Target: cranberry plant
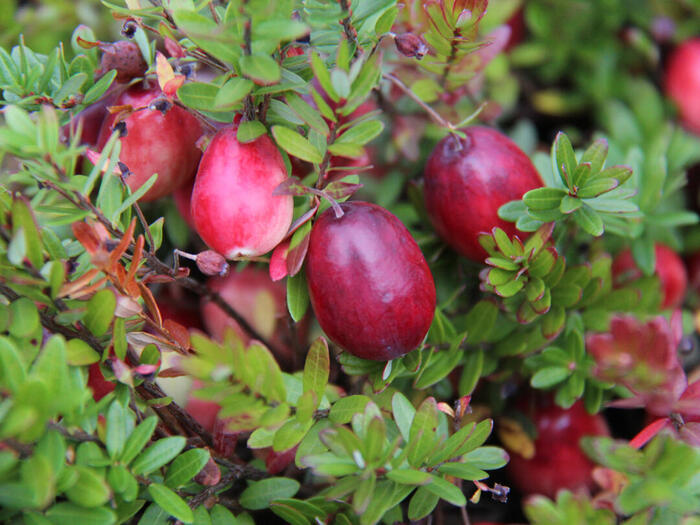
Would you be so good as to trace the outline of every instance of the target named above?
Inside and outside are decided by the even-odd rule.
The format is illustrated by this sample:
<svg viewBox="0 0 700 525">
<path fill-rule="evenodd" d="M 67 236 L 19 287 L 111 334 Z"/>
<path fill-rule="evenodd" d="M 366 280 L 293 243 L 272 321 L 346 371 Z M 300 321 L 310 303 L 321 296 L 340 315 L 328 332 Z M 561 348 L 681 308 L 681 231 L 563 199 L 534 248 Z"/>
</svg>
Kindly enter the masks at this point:
<svg viewBox="0 0 700 525">
<path fill-rule="evenodd" d="M 124 40 L 112 44 L 83 24 L 47 54 L 21 38 L 0 50 L 0 182 L 0 520 L 10 523 L 310 523 L 365 524 L 495 519 L 541 523 L 694 523 L 700 513 L 698 372 L 688 347 L 697 323 L 690 308 L 665 308 L 666 284 L 656 261 L 658 243 L 680 253 L 699 247 L 695 196 L 686 192 L 688 168 L 700 160 L 700 141 L 680 125 L 655 81 L 662 44 L 671 40 L 659 21 L 679 24 L 678 40 L 694 26 L 685 9 L 617 2 L 490 2 L 486 0 L 370 1 L 103 0 L 101 9 L 117 20 Z M 597 431 L 567 432 L 548 452 L 528 400 L 542 397 L 569 421 L 585 408 Z M 547 475 L 527 468 L 528 460 L 545 457 L 552 472 L 552 493 L 528 495 L 528 479 Z M 235 290 L 209 276 L 269 274 L 264 287 L 241 282 Z M 606 427 L 602 415 L 612 410 L 638 415 L 627 428 Z M 612 260 L 628 249 L 638 274 L 618 275 Z M 556 13 L 564 13 L 567 38 L 560 40 Z M 530 32 L 521 44 L 516 41 L 518 19 Z M 518 473 L 499 470 L 517 453 Z M 562 476 L 570 462 L 573 457 L 583 472 Z M 279 308 L 276 285 L 286 290 L 286 308 Z"/>
</svg>

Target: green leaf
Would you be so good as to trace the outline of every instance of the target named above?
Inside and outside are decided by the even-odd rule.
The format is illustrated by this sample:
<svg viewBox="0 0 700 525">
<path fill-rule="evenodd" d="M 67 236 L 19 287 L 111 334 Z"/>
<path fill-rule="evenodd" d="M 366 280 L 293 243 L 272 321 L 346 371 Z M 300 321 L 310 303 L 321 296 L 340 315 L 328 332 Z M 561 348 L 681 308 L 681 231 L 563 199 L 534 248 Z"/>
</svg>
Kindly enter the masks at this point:
<svg viewBox="0 0 700 525">
<path fill-rule="evenodd" d="M 117 70 L 111 70 L 102 76 L 85 94 L 82 103 L 85 104 L 92 104 L 102 97 L 117 76 Z"/>
<path fill-rule="evenodd" d="M 419 467 L 431 452 L 437 441 L 438 411 L 436 402 L 434 398 L 428 396 L 421 404 L 415 414 L 410 430 L 408 460 L 411 465 Z"/>
<path fill-rule="evenodd" d="M 539 370 L 532 376 L 530 383 L 533 388 L 544 389 L 550 388 L 562 382 L 570 375 L 571 371 L 567 368 L 556 366 L 552 366 L 550 367 L 546 367 Z"/>
<path fill-rule="evenodd" d="M 298 492 L 300 485 L 297 481 L 292 479 L 279 477 L 274 477 L 255 482 L 251 482 L 239 497 L 239 503 L 245 508 L 252 510 L 259 510 L 268 508 L 271 502 L 278 499 L 291 498 Z"/>
<path fill-rule="evenodd" d="M 95 508 L 86 508 L 70 503 L 63 502 L 53 505 L 46 513 L 46 517 L 56 525 L 77 524 L 84 525 L 112 525 L 116 523 L 117 518 L 113 511 L 105 507 Z"/>
<path fill-rule="evenodd" d="M 416 410 L 407 398 L 400 392 L 396 392 L 392 398 L 392 408 L 393 416 L 405 443 L 408 443 L 410 439 L 411 431 L 412 426 L 416 412 Z"/>
<path fill-rule="evenodd" d="M 252 142 L 267 132 L 267 128 L 259 121 L 253 120 L 251 121 L 244 121 L 239 124 L 237 130 L 237 140 L 242 143 L 248 143 Z"/>
<path fill-rule="evenodd" d="M 304 392 L 311 391 L 315 393 L 316 397 L 316 407 L 320 403 L 324 395 L 330 372 L 330 361 L 327 341 L 322 337 L 318 337 L 312 344 L 307 355 L 303 375 L 303 386 Z"/>
<path fill-rule="evenodd" d="M 67 342 L 66 348 L 67 352 L 67 360 L 68 364 L 76 366 L 88 365 L 100 361 L 100 355 L 91 347 L 85 342 L 79 339 L 72 339 Z"/>
<path fill-rule="evenodd" d="M 157 416 L 149 416 L 144 420 L 133 430 L 126 443 L 120 458 L 120 461 L 124 464 L 128 465 L 143 449 L 150 439 L 154 431 L 158 421 Z"/>
<path fill-rule="evenodd" d="M 568 136 L 564 132 L 559 132 L 555 138 L 554 147 L 557 168 L 558 168 L 560 176 L 565 186 L 571 188 L 572 184 L 567 179 L 569 175 L 573 175 L 576 169 L 578 163 L 577 163 L 574 151 Z"/>
<path fill-rule="evenodd" d="M 484 479 L 488 477 L 488 473 L 468 463 L 448 462 L 449 463 L 444 463 L 437 469 L 440 473 L 461 478 L 462 479 L 471 481 Z"/>
<path fill-rule="evenodd" d="M 365 407 L 370 400 L 370 398 L 364 395 L 351 395 L 340 399 L 334 403 L 329 412 L 329 418 L 333 423 L 342 424 L 349 423 L 355 414 L 364 412 Z"/>
<path fill-rule="evenodd" d="M 299 444 L 303 439 L 315 421 L 311 418 L 303 422 L 294 418 L 286 422 L 275 434 L 273 441 L 273 450 L 277 452 L 288 450 Z"/>
<path fill-rule="evenodd" d="M 9 326 L 10 335 L 16 338 L 24 338 L 29 336 L 36 332 L 40 325 L 38 310 L 32 301 L 25 297 L 21 297 L 10 304 L 10 315 L 11 323 Z"/>
<path fill-rule="evenodd" d="M 240 58 L 239 63 L 243 76 L 249 78 L 259 84 L 264 85 L 270 85 L 279 82 L 281 78 L 281 71 L 279 66 L 274 59 L 267 55 L 245 55 Z"/>
<path fill-rule="evenodd" d="M 94 335 L 99 336 L 104 335 L 108 329 L 114 317 L 114 313 L 116 306 L 116 299 L 114 293 L 108 289 L 104 289 L 97 292 L 87 303 L 87 312 L 83 319 L 86 326 Z"/>
<path fill-rule="evenodd" d="M 493 426 L 493 421 L 489 418 L 478 423 L 467 439 L 464 442 L 454 453 L 454 457 L 461 456 L 479 447 L 484 443 L 491 433 Z"/>
<path fill-rule="evenodd" d="M 591 171 L 594 175 L 602 169 L 608 153 L 608 142 L 604 139 L 598 139 L 591 144 L 583 154 L 580 160 L 581 163 L 590 163 L 591 167 Z"/>
<path fill-rule="evenodd" d="M 192 523 L 194 520 L 193 512 L 184 500 L 174 492 L 162 484 L 153 483 L 148 486 L 149 493 L 155 502 L 164 510 L 172 516 L 184 523 Z"/>
<path fill-rule="evenodd" d="M 88 467 L 77 465 L 73 467 L 78 473 L 78 479 L 69 489 L 64 492 L 67 498 L 76 504 L 85 507 L 98 507 L 103 505 L 109 500 L 111 493 L 110 488 L 102 476 L 98 475 L 96 471 Z"/>
<path fill-rule="evenodd" d="M 523 201 L 531 210 L 547 210 L 559 208 L 562 200 L 568 193 L 566 190 L 557 188 L 538 188 L 526 192 L 523 196 Z"/>
<path fill-rule="evenodd" d="M 374 139 L 383 131 L 384 127 L 383 123 L 379 120 L 366 120 L 353 126 L 344 132 L 337 138 L 336 143 L 364 145 Z"/>
<path fill-rule="evenodd" d="M 35 269 L 39 269 L 43 264 L 42 242 L 40 234 L 33 216 L 33 213 L 29 204 L 24 198 L 14 197 L 12 205 L 12 227 L 13 235 L 16 235 L 20 229 L 23 230 L 26 257 Z"/>
<path fill-rule="evenodd" d="M 174 436 L 161 439 L 145 450 L 136 458 L 131 466 L 132 472 L 137 475 L 145 475 L 163 466 L 169 462 L 180 453 L 186 444 L 186 438 L 181 436 Z"/>
<path fill-rule="evenodd" d="M 178 89 L 177 95 L 181 102 L 188 107 L 197 110 L 211 111 L 214 107 L 217 94 L 219 93 L 220 87 L 215 85 L 201 82 L 187 82 Z"/>
<path fill-rule="evenodd" d="M 420 470 L 407 468 L 390 470 L 386 475 L 388 479 L 400 484 L 417 485 L 424 485 L 431 481 L 432 477 L 429 473 Z"/>
<path fill-rule="evenodd" d="M 473 466 L 487 470 L 497 469 L 503 466 L 508 462 L 509 458 L 508 454 L 501 448 L 493 446 L 483 446 L 468 453 L 464 456 L 465 463 L 469 463 Z"/>
<path fill-rule="evenodd" d="M 567 195 L 561 200 L 559 209 L 561 213 L 565 214 L 569 214 L 581 207 L 583 205 L 583 201 L 579 198 Z"/>
<path fill-rule="evenodd" d="M 105 444 L 111 459 L 116 458 L 122 451 L 126 443 L 128 427 L 127 416 L 126 410 L 119 401 L 113 401 L 107 411 L 106 420 L 106 439 Z"/>
<path fill-rule="evenodd" d="M 209 460 L 210 456 L 209 451 L 204 449 L 191 449 L 178 456 L 171 464 L 168 468 L 164 483 L 171 488 L 178 488 L 184 485 L 188 482 L 202 470 Z"/>
<path fill-rule="evenodd" d="M 576 223 L 588 233 L 596 237 L 602 235 L 604 231 L 604 227 L 603 222 L 599 214 L 588 205 L 587 204 L 576 210 L 572 215 Z"/>
<path fill-rule="evenodd" d="M 222 505 L 220 504 L 215 504 L 210 511 L 211 515 L 211 521 L 212 525 L 244 525 L 243 518 L 248 514 L 240 514 L 240 520 L 236 519 L 232 512 Z M 253 525 L 252 521 L 244 523 Z"/>
<path fill-rule="evenodd" d="M 470 344 L 476 344 L 485 341 L 491 332 L 498 316 L 498 307 L 492 301 L 482 300 L 474 305 L 467 315 L 465 322 L 465 326 L 467 333 L 467 337 Z"/>
<path fill-rule="evenodd" d="M 423 487 L 451 504 L 458 506 L 462 506 L 466 505 L 466 498 L 463 493 L 462 490 L 453 484 L 441 477 L 433 475 L 431 483 L 428 484 Z"/>
<path fill-rule="evenodd" d="M 11 339 L 0 335 L 0 384 L 14 394 L 18 392 L 20 386 L 24 383 L 26 375 L 26 370 L 19 351 Z"/>
<path fill-rule="evenodd" d="M 328 126 L 324 120 L 319 114 L 317 110 L 312 107 L 298 95 L 290 92 L 285 98 L 287 103 L 298 116 L 306 123 L 325 137 L 328 137 L 330 133 Z"/>
<path fill-rule="evenodd" d="M 408 509 L 408 518 L 414 521 L 417 521 L 429 515 L 434 509 L 439 501 L 440 497 L 424 486 L 418 488 L 412 497 Z"/>
<path fill-rule="evenodd" d="M 332 84 L 330 74 L 325 64 L 316 51 L 313 51 L 311 55 L 311 66 L 315 77 L 323 89 L 334 102 L 339 102 L 339 97 Z"/>
<path fill-rule="evenodd" d="M 254 87 L 254 83 L 250 80 L 239 77 L 233 77 L 226 82 L 218 91 L 214 99 L 214 109 L 219 110 L 227 110 L 236 109 L 239 105 L 240 101 L 250 93 Z"/>
<path fill-rule="evenodd" d="M 307 139 L 298 133 L 284 126 L 278 125 L 272 126 L 272 133 L 276 141 L 282 149 L 284 149 L 288 154 L 315 164 L 319 164 L 323 159 L 323 157 L 316 147 Z"/>
<path fill-rule="evenodd" d="M 309 305 L 309 300 L 308 289 L 304 272 L 299 272 L 295 275 L 287 278 L 287 307 L 292 318 L 295 322 L 299 322 L 305 315 Z"/>
<path fill-rule="evenodd" d="M 582 199 L 587 198 L 593 198 L 610 191 L 619 186 L 619 181 L 611 178 L 604 178 L 600 179 L 596 179 L 589 182 L 577 191 L 577 196 Z"/>
</svg>

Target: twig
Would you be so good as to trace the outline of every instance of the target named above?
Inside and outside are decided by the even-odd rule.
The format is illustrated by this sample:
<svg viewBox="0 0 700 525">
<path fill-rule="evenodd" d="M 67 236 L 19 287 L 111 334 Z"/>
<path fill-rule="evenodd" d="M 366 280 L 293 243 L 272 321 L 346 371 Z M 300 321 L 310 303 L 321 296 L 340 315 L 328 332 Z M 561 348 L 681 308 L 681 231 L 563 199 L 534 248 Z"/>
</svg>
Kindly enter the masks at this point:
<svg viewBox="0 0 700 525">
<path fill-rule="evenodd" d="M 450 130 L 454 130 L 455 126 L 445 119 L 431 107 L 422 100 L 407 86 L 399 79 L 392 74 L 387 73 L 382 76 L 391 82 L 404 92 L 407 95 L 424 109 L 433 119 L 437 123 L 441 126 Z"/>
</svg>

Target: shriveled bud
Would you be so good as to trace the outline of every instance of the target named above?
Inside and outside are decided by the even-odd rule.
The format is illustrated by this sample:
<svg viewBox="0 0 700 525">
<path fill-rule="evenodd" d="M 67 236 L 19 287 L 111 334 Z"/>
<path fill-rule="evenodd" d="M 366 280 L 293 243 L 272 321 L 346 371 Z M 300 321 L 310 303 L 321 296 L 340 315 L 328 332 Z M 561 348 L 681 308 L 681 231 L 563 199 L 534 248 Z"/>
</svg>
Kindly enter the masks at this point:
<svg viewBox="0 0 700 525">
<path fill-rule="evenodd" d="M 194 481 L 205 486 L 213 486 L 219 483 L 221 479 L 221 472 L 219 468 L 211 457 L 199 473 L 194 476 Z"/>
<path fill-rule="evenodd" d="M 202 273 L 209 276 L 224 276 L 228 274 L 229 266 L 224 256 L 213 250 L 207 250 L 197 254 L 196 259 L 197 266 Z"/>
<path fill-rule="evenodd" d="M 420 37 L 411 33 L 403 33 L 395 37 L 395 44 L 398 51 L 406 57 L 421 59 L 428 52 L 428 48 Z"/>
<path fill-rule="evenodd" d="M 101 63 L 100 73 L 104 74 L 113 69 L 117 71 L 116 81 L 120 83 L 128 83 L 134 78 L 143 76 L 147 70 L 148 66 L 143 57 L 138 45 L 132 41 L 119 41 L 112 43 L 104 43 L 99 46 L 103 52 Z"/>
</svg>

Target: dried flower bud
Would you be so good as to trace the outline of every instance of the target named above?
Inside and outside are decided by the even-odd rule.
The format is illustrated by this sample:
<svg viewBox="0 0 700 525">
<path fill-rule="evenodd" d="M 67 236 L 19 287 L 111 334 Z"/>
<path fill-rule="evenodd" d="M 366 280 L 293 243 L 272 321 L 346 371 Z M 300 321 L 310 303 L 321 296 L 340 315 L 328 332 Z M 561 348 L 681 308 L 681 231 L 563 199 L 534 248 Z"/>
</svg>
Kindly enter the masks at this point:
<svg viewBox="0 0 700 525">
<path fill-rule="evenodd" d="M 156 110 L 161 112 L 164 116 L 172 106 L 171 102 L 164 98 L 158 98 L 149 104 L 148 108 L 152 110 Z"/>
<path fill-rule="evenodd" d="M 126 123 L 125 121 L 121 121 L 114 125 L 113 130 L 114 131 L 118 131 L 119 134 L 119 138 L 123 138 L 126 137 L 128 132 Z"/>
<path fill-rule="evenodd" d="M 196 263 L 200 271 L 206 275 L 211 276 L 217 275 L 218 276 L 225 276 L 229 270 L 229 266 L 224 257 L 220 254 L 212 250 L 207 250 L 199 253 L 196 257 Z"/>
<path fill-rule="evenodd" d="M 419 36 L 417 36 L 411 33 L 406 33 L 395 36 L 395 44 L 398 51 L 405 56 L 411 58 L 416 57 L 419 61 L 428 52 L 428 48 Z"/>
<path fill-rule="evenodd" d="M 128 19 L 123 25 L 121 30 L 121 34 L 126 37 L 130 39 L 134 37 L 136 31 L 138 26 L 134 20 Z"/>
<path fill-rule="evenodd" d="M 129 83 L 133 78 L 143 76 L 148 67 L 137 44 L 131 41 L 120 41 L 110 44 L 107 43 L 99 45 L 103 52 L 99 73 L 104 74 L 113 69 L 117 71 L 116 82 L 123 83 Z"/>
<path fill-rule="evenodd" d="M 213 486 L 219 483 L 221 476 L 221 471 L 212 458 L 211 457 L 199 473 L 194 476 L 194 481 L 202 485 L 207 486 Z"/>
</svg>

